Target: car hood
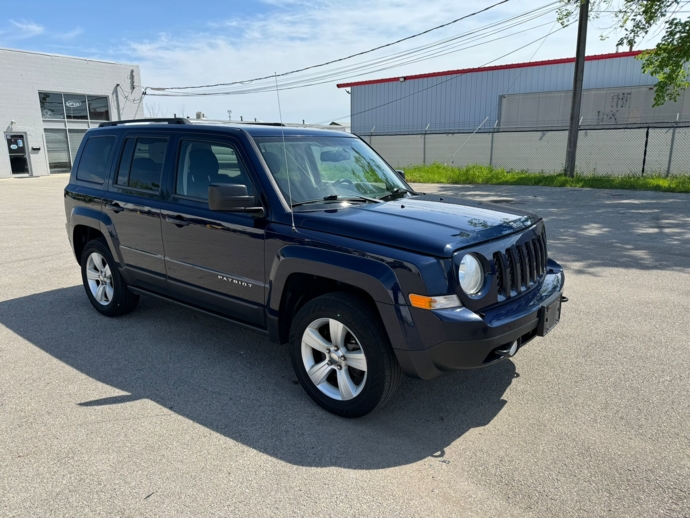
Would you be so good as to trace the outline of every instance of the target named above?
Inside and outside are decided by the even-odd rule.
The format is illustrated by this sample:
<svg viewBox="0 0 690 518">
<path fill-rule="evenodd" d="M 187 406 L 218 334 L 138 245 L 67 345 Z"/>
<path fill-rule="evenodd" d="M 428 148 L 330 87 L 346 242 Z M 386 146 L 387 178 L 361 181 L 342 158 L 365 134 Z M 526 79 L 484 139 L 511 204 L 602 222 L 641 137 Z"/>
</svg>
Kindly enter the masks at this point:
<svg viewBox="0 0 690 518">
<path fill-rule="evenodd" d="M 376 204 L 354 205 L 323 210 L 295 213 L 295 220 L 298 227 L 359 239 L 440 257 L 450 257 L 455 250 L 510 234 L 529 227 L 540 219 L 534 214 L 487 203 L 430 195 L 424 195 Z"/>
</svg>

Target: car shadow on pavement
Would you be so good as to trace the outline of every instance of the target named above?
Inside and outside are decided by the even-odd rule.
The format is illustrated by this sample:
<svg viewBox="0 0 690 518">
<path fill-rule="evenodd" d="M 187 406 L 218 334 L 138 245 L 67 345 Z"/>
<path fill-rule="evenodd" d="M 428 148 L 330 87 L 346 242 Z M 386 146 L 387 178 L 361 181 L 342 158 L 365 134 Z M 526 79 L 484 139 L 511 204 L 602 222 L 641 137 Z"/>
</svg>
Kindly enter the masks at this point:
<svg viewBox="0 0 690 518">
<path fill-rule="evenodd" d="M 407 380 L 389 405 L 364 418 L 349 420 L 331 415 L 312 402 L 295 380 L 286 347 L 273 344 L 266 338 L 223 321 L 151 298 L 143 298 L 138 308 L 130 315 L 113 319 L 98 314 L 90 305 L 80 285 L 0 302 L 0 323 L 33 345 L 87 376 L 117 389 L 111 397 L 73 401 L 84 412 L 107 412 L 111 405 L 124 405 L 140 399 L 148 399 L 198 424 L 261 452 L 291 464 L 316 467 L 333 466 L 355 469 L 377 469 L 409 464 L 429 457 L 443 459 L 447 447 L 471 429 L 487 425 L 501 410 L 506 402 L 501 398 L 516 375 L 514 363 L 505 361 L 488 368 L 461 372 L 433 381 Z"/>
</svg>

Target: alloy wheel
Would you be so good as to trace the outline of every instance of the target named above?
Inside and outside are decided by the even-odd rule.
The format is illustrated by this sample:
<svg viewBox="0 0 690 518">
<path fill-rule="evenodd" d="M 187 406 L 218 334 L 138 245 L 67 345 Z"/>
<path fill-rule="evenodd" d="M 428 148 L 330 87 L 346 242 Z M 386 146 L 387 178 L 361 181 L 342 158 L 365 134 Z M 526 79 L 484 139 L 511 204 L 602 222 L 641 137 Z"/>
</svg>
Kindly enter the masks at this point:
<svg viewBox="0 0 690 518">
<path fill-rule="evenodd" d="M 108 305 L 112 301 L 114 293 L 112 274 L 109 265 L 103 256 L 97 252 L 93 252 L 88 256 L 86 267 L 86 275 L 89 288 L 95 300 L 100 304 L 104 306 Z"/>
<path fill-rule="evenodd" d="M 314 321 L 306 328 L 302 337 L 301 348 L 301 355 L 307 374 L 316 387 L 324 394 L 335 400 L 344 401 L 352 399 L 361 393 L 365 385 L 367 376 L 367 361 L 360 343 L 350 329 L 341 322 L 331 318 L 321 318 Z"/>
</svg>

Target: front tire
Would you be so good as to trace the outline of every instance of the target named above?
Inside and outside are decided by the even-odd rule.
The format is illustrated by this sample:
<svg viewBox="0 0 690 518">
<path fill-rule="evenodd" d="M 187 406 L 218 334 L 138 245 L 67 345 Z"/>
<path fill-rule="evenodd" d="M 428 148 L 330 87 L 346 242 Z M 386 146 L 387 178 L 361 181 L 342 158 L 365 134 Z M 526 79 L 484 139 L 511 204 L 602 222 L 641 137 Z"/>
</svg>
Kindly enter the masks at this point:
<svg viewBox="0 0 690 518">
<path fill-rule="evenodd" d="M 402 379 L 402 373 L 392 350 L 381 322 L 364 299 L 350 293 L 333 293 L 318 297 L 304 305 L 293 320 L 290 336 L 290 351 L 292 363 L 299 382 L 312 399 L 327 411 L 343 417 L 361 417 L 384 405 L 396 391 Z"/>
<path fill-rule="evenodd" d="M 113 317 L 125 314 L 133 310 L 139 302 L 139 296 L 130 291 L 121 275 L 106 243 L 100 239 L 96 239 L 87 243 L 83 251 L 81 259 L 81 270 L 83 282 L 87 296 L 96 310 L 107 316 Z"/>
</svg>

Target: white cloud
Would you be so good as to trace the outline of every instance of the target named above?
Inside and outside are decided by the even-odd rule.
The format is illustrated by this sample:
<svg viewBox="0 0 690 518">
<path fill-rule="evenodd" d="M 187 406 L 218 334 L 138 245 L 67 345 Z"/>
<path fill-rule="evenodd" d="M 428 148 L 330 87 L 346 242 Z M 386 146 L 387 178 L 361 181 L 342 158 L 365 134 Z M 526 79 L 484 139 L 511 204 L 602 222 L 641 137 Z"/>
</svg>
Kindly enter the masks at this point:
<svg viewBox="0 0 690 518">
<path fill-rule="evenodd" d="M 63 40 L 70 40 L 75 38 L 81 35 L 84 31 L 80 26 L 70 31 L 62 33 L 55 33 L 52 37 Z"/>
<path fill-rule="evenodd" d="M 50 30 L 47 31 L 44 26 L 32 21 L 24 20 L 9 20 L 8 27 L 4 30 L 0 30 L 0 35 L 7 41 L 14 41 L 34 38 L 40 36 L 45 36 L 61 40 L 71 40 L 77 37 L 83 33 L 83 29 L 79 27 L 67 32 L 57 32 Z"/>
<path fill-rule="evenodd" d="M 31 38 L 40 35 L 45 31 L 44 27 L 31 21 L 21 20 L 22 21 L 8 20 L 11 26 L 11 30 L 6 32 L 6 35 L 18 39 Z"/>
<path fill-rule="evenodd" d="M 251 18 L 230 18 L 209 23 L 208 32 L 168 35 L 163 34 L 150 41 L 132 41 L 121 52 L 120 56 L 140 64 L 144 86 L 177 86 L 226 82 L 279 73 L 341 57 L 392 41 L 486 7 L 489 2 L 474 0 L 439 0 L 423 2 L 416 0 L 399 0 L 393 3 L 378 3 L 362 0 L 343 2 L 328 0 L 264 0 L 265 13 Z M 208 117 L 225 119 L 230 108 L 234 118 L 244 115 L 245 120 L 275 121 L 279 117 L 275 92 L 258 94 L 215 97 L 172 98 L 149 97 L 148 101 L 156 102 L 173 114 L 185 106 L 187 112 L 204 111 Z M 535 30 L 464 51 L 352 79 L 359 80 L 480 66 L 547 33 L 551 24 Z M 285 122 L 316 121 L 347 115 L 350 109 L 348 95 L 335 87 L 334 83 L 280 92 Z M 544 5 L 534 0 L 506 3 L 491 11 L 422 37 L 361 58 L 380 57 L 472 29 Z M 533 59 L 538 60 L 573 56 L 577 32 L 574 26 L 551 35 Z M 615 52 L 615 37 L 603 42 L 598 37 L 600 31 L 593 25 L 588 38 L 588 54 Z M 498 61 L 503 64 L 530 60 L 538 43 Z M 555 21 L 555 14 L 550 14 L 533 24 Z M 601 19 L 596 25 L 600 27 L 607 22 Z"/>
</svg>

